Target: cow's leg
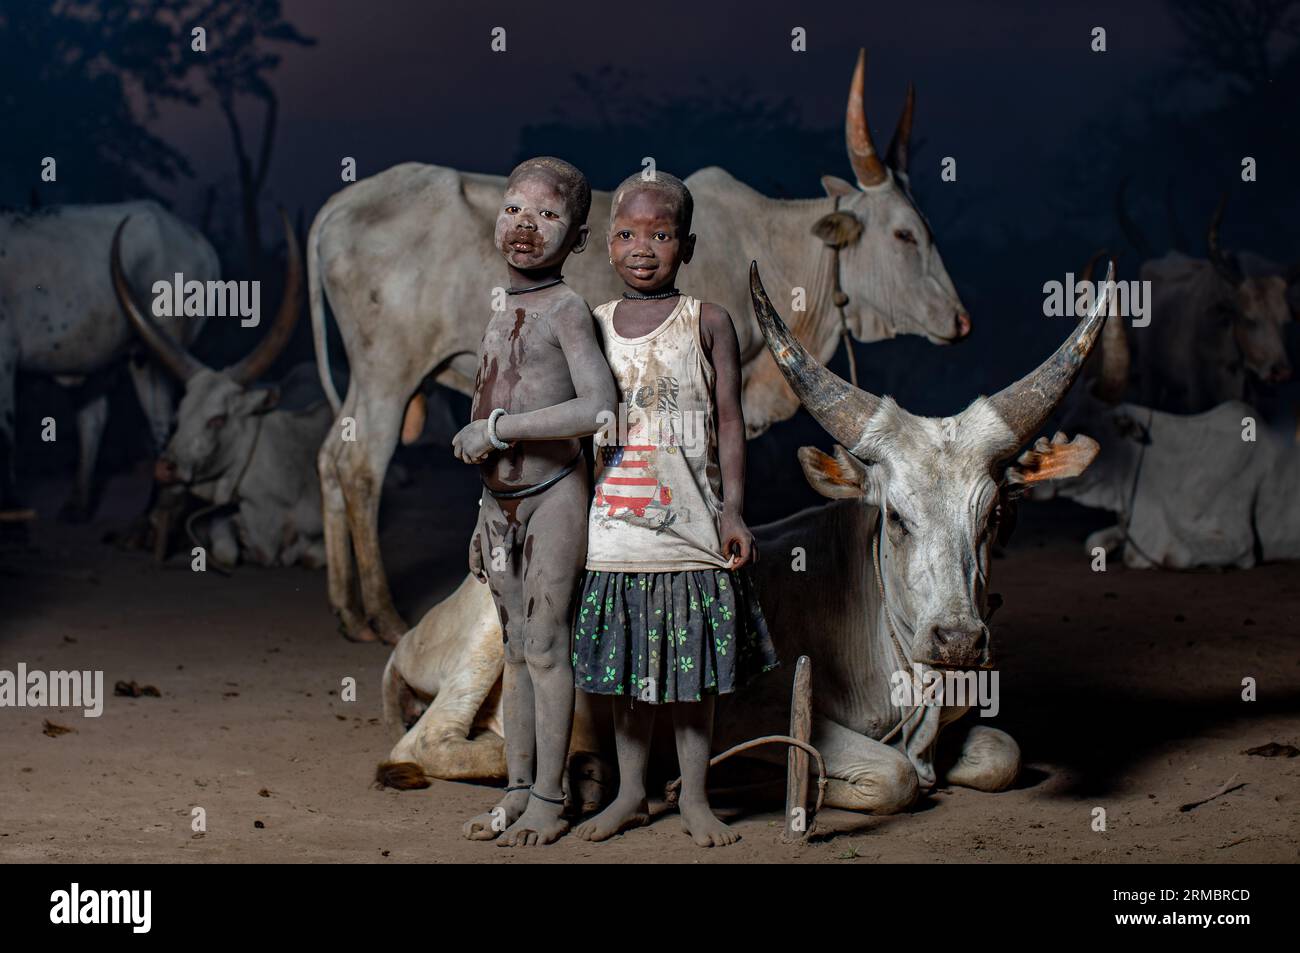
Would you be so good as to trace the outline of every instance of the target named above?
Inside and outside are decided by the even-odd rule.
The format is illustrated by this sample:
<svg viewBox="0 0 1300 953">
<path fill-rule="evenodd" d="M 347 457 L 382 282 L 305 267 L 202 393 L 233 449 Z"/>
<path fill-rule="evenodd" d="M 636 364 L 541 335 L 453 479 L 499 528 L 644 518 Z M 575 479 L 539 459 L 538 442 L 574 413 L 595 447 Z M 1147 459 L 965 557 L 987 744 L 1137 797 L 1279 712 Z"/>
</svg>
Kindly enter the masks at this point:
<svg viewBox="0 0 1300 953">
<path fill-rule="evenodd" d="M 343 421 L 352 415 L 352 395 L 350 391 L 348 399 L 344 402 L 338 418 L 327 433 L 317 457 L 322 496 L 322 512 L 329 599 L 345 638 L 356 639 L 367 631 L 357 581 L 346 504 L 338 461 L 342 451 Z"/>
<path fill-rule="evenodd" d="M 381 709 L 385 726 L 396 731 L 398 737 L 402 737 L 428 708 L 428 704 L 422 702 L 407 680 L 397 660 L 396 649 L 388 661 L 382 678 L 381 695 Z"/>
<path fill-rule="evenodd" d="M 240 505 L 237 519 L 233 520 L 238 534 L 240 551 L 248 561 L 264 566 L 274 566 L 279 564 L 283 538 L 281 531 L 283 513 L 272 506 L 260 505 L 245 500 Z"/>
<path fill-rule="evenodd" d="M 568 767 L 570 796 L 579 814 L 585 814 L 597 810 L 604 804 L 613 785 L 614 774 L 612 763 L 600 753 L 612 749 L 612 743 L 608 743 L 605 736 L 612 733 L 608 706 L 595 704 L 596 697 L 575 689 L 575 706 Z"/>
<path fill-rule="evenodd" d="M 1125 531 L 1120 525 L 1114 525 L 1094 532 L 1088 536 L 1085 542 L 1085 550 L 1090 556 L 1098 546 L 1109 556 L 1120 550 L 1125 541 Z"/>
<path fill-rule="evenodd" d="M 224 515 L 213 518 L 209 525 L 209 534 L 211 542 L 211 553 L 214 561 L 223 566 L 234 566 L 238 563 L 240 548 L 234 518 L 228 515 Z"/>
<path fill-rule="evenodd" d="M 1018 744 L 1007 733 L 992 727 L 976 723 L 969 728 L 963 740 L 958 759 L 945 777 L 949 783 L 982 791 L 993 792 L 1005 790 L 1015 781 L 1020 769 L 1020 750 Z M 960 724 L 949 730 L 960 734 L 962 728 Z"/>
<path fill-rule="evenodd" d="M 825 759 L 828 781 L 825 802 L 828 806 L 877 814 L 892 814 L 906 809 L 916 798 L 920 786 L 916 772 L 906 755 L 893 748 L 820 716 L 814 716 L 813 743 Z"/>
<path fill-rule="evenodd" d="M 379 639 L 394 645 L 408 627 L 394 608 L 379 544 L 378 517 L 384 477 L 399 436 L 404 400 L 380 393 L 377 397 L 361 395 L 356 404 L 356 440 L 342 441 L 337 460 L 340 484 L 344 495 L 353 551 L 355 555 L 366 625 L 364 629 L 353 633 L 353 637 L 363 640 Z M 402 395 L 409 393 L 409 389 L 402 388 Z"/>
<path fill-rule="evenodd" d="M 107 422 L 109 407 L 107 394 L 100 392 L 78 408 L 76 418 L 79 448 L 78 466 L 72 494 L 61 513 L 61 517 L 74 522 L 82 522 L 89 518 L 92 512 L 95 470 L 102 437 Z"/>
<path fill-rule="evenodd" d="M 500 780 L 506 776 L 505 741 L 493 731 L 481 731 L 471 737 L 474 716 L 495 682 L 493 677 L 486 687 L 480 683 L 459 683 L 439 693 L 413 726 L 392 749 L 389 762 L 380 766 L 378 778 L 393 787 L 410 787 L 399 779 L 410 774 L 402 768 L 417 764 L 424 776 L 450 780 Z"/>
</svg>

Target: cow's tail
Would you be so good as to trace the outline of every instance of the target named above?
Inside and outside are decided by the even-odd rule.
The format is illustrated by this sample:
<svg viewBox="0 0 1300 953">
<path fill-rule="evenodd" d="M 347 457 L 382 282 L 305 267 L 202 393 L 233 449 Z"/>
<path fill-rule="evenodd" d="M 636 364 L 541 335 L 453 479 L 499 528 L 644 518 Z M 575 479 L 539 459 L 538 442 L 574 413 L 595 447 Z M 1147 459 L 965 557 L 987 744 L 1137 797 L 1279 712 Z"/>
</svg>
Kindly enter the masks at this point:
<svg viewBox="0 0 1300 953">
<path fill-rule="evenodd" d="M 330 210 L 328 205 L 315 217 L 308 236 L 308 273 L 309 303 L 315 353 L 321 384 L 335 414 L 340 411 L 341 401 L 331 375 L 329 359 L 324 304 L 323 276 L 320 267 L 319 241 Z"/>
<path fill-rule="evenodd" d="M 424 789 L 432 786 L 429 777 L 419 765 L 413 762 L 384 762 L 379 765 L 376 771 L 375 782 L 376 787 L 388 787 L 400 790 Z"/>
<path fill-rule="evenodd" d="M 396 649 L 394 649 L 387 662 L 381 681 L 382 715 L 384 725 L 390 729 L 406 730 L 404 713 L 405 705 L 412 693 L 395 662 Z"/>
</svg>

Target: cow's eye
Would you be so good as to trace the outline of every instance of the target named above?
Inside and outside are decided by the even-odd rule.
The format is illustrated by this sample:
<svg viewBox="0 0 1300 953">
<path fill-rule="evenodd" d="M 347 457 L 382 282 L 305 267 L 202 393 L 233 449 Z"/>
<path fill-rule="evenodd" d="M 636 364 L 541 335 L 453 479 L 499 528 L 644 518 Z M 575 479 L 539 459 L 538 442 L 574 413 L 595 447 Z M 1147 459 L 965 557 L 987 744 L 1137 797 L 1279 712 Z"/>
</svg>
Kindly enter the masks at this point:
<svg viewBox="0 0 1300 953">
<path fill-rule="evenodd" d="M 910 230 L 904 229 L 898 229 L 894 231 L 894 238 L 907 244 L 916 245 L 917 243 L 915 236 Z"/>
<path fill-rule="evenodd" d="M 905 536 L 910 534 L 910 530 L 907 523 L 896 511 L 890 510 L 888 515 L 891 523 Z"/>
<path fill-rule="evenodd" d="M 221 429 L 227 423 L 227 417 L 224 413 L 210 418 L 207 423 L 207 427 L 214 430 Z"/>
</svg>

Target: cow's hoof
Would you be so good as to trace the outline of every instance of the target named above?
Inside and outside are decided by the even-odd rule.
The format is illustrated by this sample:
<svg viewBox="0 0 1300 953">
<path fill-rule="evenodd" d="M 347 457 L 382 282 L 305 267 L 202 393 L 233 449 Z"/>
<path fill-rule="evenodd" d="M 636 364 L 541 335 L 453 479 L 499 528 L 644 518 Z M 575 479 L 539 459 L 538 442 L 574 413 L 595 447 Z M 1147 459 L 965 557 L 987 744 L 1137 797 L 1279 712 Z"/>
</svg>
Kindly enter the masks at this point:
<svg viewBox="0 0 1300 953">
<path fill-rule="evenodd" d="M 1020 771 L 1020 750 L 1018 744 L 1006 732 L 983 725 L 973 725 L 963 744 L 958 760 L 947 774 L 946 779 L 949 783 L 987 792 L 996 792 L 1005 790 L 1013 784 Z"/>
<path fill-rule="evenodd" d="M 341 622 L 338 629 L 346 640 L 356 643 L 376 643 L 384 641 L 376 631 L 368 625 L 364 625 L 357 629 L 351 630 Z"/>
<path fill-rule="evenodd" d="M 595 754 L 587 752 L 577 752 L 569 760 L 570 799 L 572 811 L 580 815 L 589 814 L 599 809 L 608 801 L 612 782 L 610 767 L 602 758 Z"/>
</svg>

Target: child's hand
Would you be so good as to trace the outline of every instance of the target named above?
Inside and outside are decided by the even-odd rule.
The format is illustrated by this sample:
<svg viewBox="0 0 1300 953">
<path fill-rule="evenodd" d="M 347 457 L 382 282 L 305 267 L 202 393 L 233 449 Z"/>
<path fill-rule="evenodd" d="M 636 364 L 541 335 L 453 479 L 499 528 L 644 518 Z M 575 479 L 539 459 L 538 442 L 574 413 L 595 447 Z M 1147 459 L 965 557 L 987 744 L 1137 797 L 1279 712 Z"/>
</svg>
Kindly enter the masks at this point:
<svg viewBox="0 0 1300 953">
<path fill-rule="evenodd" d="M 463 428 L 453 439 L 453 454 L 463 462 L 472 464 L 481 462 L 494 449 L 488 437 L 488 426 L 486 418 L 473 421 Z"/>
<path fill-rule="evenodd" d="M 752 534 L 740 516 L 729 512 L 724 512 L 720 524 L 720 534 L 723 553 L 731 558 L 730 569 L 737 570 L 755 560 L 757 556 Z"/>
</svg>

